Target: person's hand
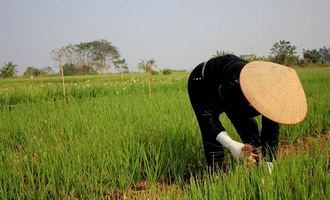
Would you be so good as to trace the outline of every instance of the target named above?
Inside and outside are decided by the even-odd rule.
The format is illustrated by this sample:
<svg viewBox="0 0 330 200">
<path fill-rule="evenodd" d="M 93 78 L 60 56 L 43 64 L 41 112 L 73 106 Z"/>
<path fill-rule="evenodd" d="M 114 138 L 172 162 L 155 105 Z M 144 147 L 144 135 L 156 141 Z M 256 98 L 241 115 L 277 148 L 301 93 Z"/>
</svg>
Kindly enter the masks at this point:
<svg viewBox="0 0 330 200">
<path fill-rule="evenodd" d="M 245 144 L 235 141 L 236 140 L 232 140 L 230 143 L 229 147 L 228 148 L 230 151 L 233 157 L 236 158 L 242 157 L 244 155 L 242 149 L 243 151 L 244 145 Z"/>
<path fill-rule="evenodd" d="M 259 155 L 257 155 L 253 153 L 253 148 L 252 146 L 248 144 L 244 144 L 231 139 L 227 132 L 223 131 L 217 135 L 216 140 L 220 142 L 224 147 L 228 148 L 234 158 L 246 157 L 249 162 L 251 163 L 255 163 L 258 156 Z"/>
</svg>

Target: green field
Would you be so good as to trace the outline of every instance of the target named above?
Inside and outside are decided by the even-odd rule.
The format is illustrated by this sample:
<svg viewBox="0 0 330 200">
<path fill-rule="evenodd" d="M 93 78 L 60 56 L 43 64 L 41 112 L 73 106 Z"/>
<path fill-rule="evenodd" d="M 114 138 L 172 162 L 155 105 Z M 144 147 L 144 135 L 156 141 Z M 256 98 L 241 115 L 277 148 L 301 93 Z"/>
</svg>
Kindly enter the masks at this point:
<svg viewBox="0 0 330 200">
<path fill-rule="evenodd" d="M 330 199 L 329 139 L 330 129 L 330 68 L 299 68 L 297 70 L 305 90 L 308 102 L 308 116 L 301 124 L 290 126 L 281 126 L 281 142 L 283 146 L 278 159 L 271 174 L 261 165 L 252 167 L 235 161 L 228 156 L 229 168 L 225 173 L 210 173 L 206 169 L 200 131 L 188 99 L 187 88 L 188 73 L 174 73 L 170 75 L 152 75 L 152 94 L 150 99 L 148 93 L 147 74 L 125 74 L 123 82 L 120 75 L 66 77 L 66 101 L 63 97 L 60 77 L 20 78 L 0 80 L 0 199 L 178 199 Z M 228 133 L 235 139 L 240 139 L 226 117 L 221 116 Z"/>
</svg>

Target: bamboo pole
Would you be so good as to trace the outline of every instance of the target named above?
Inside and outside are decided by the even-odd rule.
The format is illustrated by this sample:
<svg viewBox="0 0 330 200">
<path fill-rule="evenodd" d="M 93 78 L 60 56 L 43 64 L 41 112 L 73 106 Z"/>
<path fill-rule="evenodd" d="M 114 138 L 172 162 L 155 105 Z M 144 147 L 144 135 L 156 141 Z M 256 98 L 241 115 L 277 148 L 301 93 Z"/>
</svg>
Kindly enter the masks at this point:
<svg viewBox="0 0 330 200">
<path fill-rule="evenodd" d="M 151 71 L 152 73 L 151 64 L 149 63 L 147 63 L 148 75 L 148 82 L 149 94 L 149 98 L 151 98 Z"/>
<path fill-rule="evenodd" d="M 63 95 L 66 101 L 66 95 L 65 86 L 64 77 L 64 73 L 62 61 L 60 61 L 60 66 L 62 81 L 62 87 Z"/>
<path fill-rule="evenodd" d="M 123 69 L 122 65 L 120 65 L 121 71 L 122 84 L 124 82 L 123 73 Z"/>
</svg>

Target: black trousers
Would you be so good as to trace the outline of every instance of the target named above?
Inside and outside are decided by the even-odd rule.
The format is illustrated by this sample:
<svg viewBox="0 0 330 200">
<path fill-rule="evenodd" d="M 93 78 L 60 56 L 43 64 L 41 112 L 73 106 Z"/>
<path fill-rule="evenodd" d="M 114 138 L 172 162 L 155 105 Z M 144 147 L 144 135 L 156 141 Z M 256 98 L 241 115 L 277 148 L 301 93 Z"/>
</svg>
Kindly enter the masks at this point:
<svg viewBox="0 0 330 200">
<path fill-rule="evenodd" d="M 188 81 L 188 91 L 191 103 L 194 111 L 201 131 L 204 149 L 207 162 L 210 165 L 214 165 L 221 166 L 224 161 L 224 148 L 216 139 L 216 137 L 220 132 L 225 130 L 219 119 L 219 115 L 224 112 L 225 112 L 238 133 L 243 143 L 247 143 L 253 145 L 257 149 L 261 149 L 263 156 L 270 160 L 272 160 L 276 158 L 277 147 L 279 138 L 279 128 L 278 124 L 271 121 L 264 117 L 262 119 L 262 126 L 261 135 L 259 132 L 258 125 L 255 118 L 253 117 L 248 118 L 232 112 L 230 110 L 226 109 L 220 98 L 218 85 L 211 85 L 202 78 L 202 70 L 203 64 L 199 64 L 192 72 Z"/>
</svg>

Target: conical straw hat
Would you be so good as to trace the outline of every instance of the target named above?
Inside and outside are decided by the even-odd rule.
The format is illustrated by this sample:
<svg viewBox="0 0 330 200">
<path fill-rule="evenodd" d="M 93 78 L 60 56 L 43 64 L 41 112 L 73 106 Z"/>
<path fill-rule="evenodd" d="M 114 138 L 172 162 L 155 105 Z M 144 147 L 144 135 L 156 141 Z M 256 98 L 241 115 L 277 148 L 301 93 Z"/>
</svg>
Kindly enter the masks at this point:
<svg viewBox="0 0 330 200">
<path fill-rule="evenodd" d="M 240 83 L 243 94 L 252 106 L 260 113 L 273 121 L 283 124 L 295 124 L 301 122 L 306 117 L 307 111 L 307 106 L 306 97 L 298 76 L 294 69 L 274 63 L 262 61 L 255 61 L 249 63 L 244 66 L 240 74 Z"/>
</svg>

